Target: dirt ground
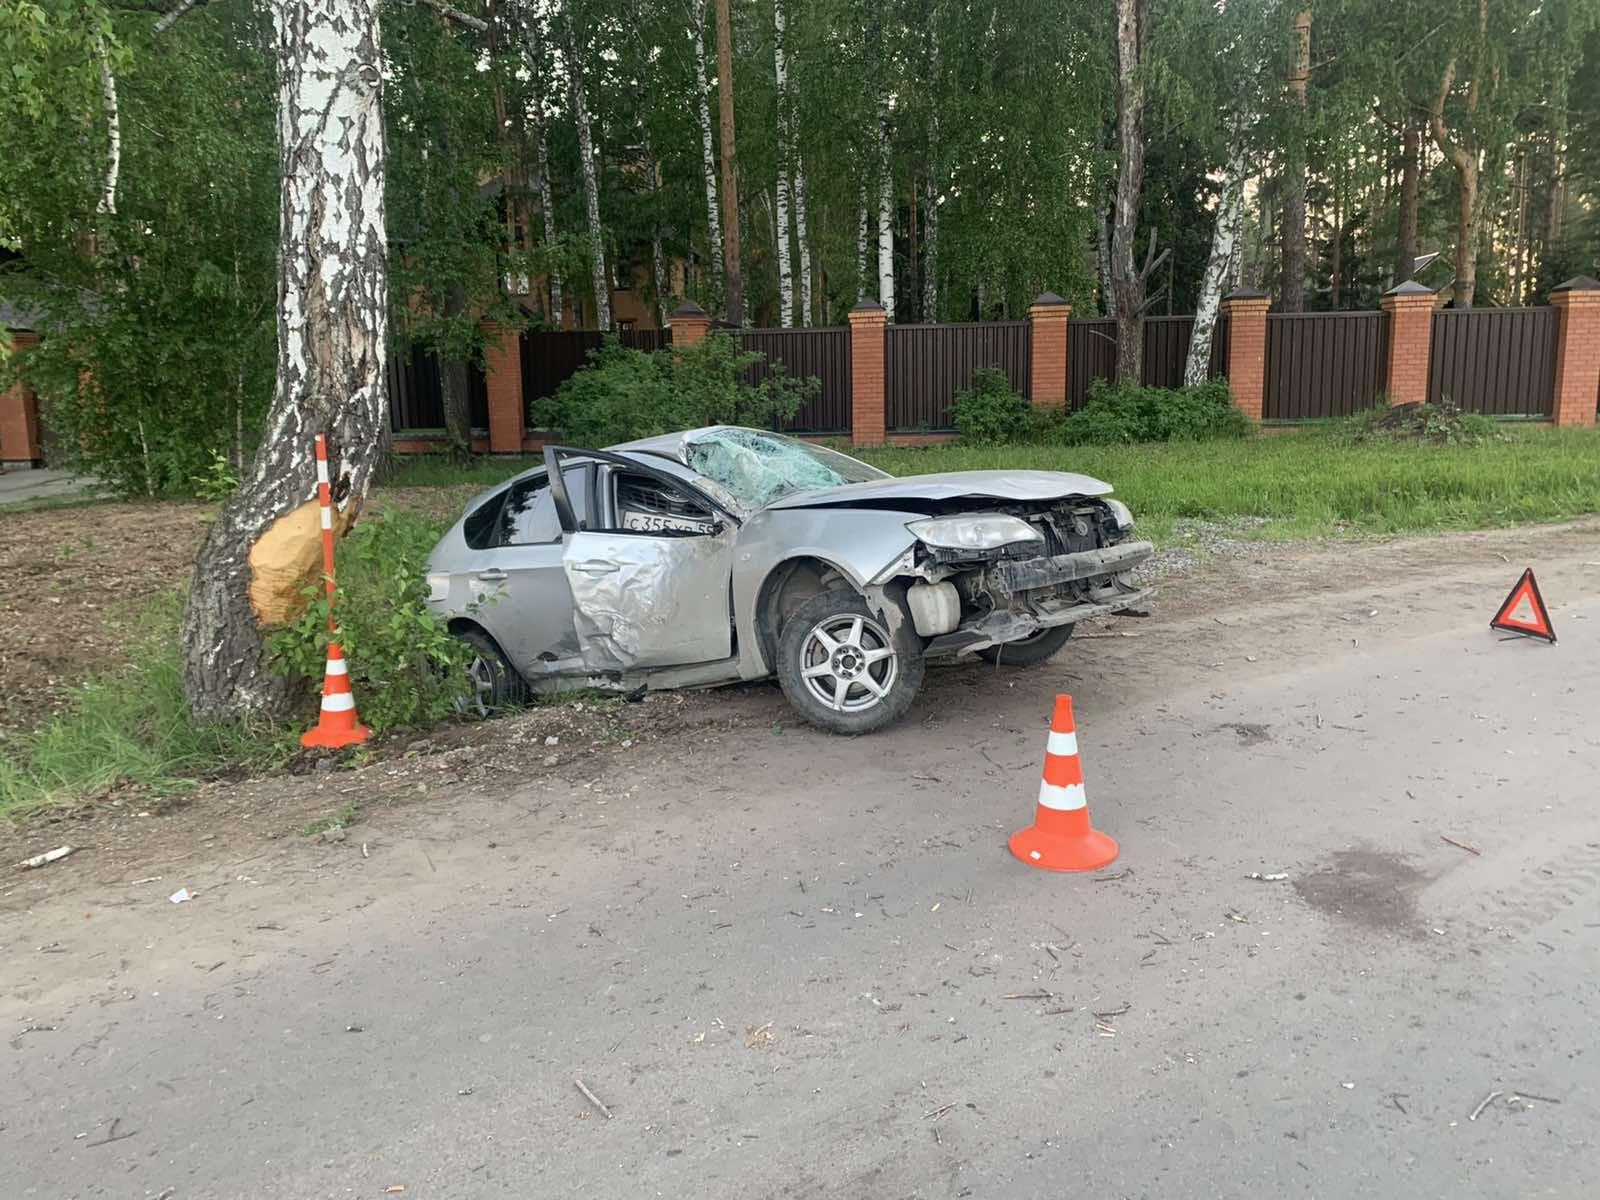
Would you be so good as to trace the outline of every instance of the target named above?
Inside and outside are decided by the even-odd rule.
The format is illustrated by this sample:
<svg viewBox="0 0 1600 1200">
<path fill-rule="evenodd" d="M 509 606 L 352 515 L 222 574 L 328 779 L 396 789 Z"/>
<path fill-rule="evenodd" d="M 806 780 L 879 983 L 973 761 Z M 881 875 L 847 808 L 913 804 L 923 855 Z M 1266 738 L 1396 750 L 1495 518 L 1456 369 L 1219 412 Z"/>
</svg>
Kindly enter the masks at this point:
<svg viewBox="0 0 1600 1200">
<path fill-rule="evenodd" d="M 543 779 L 604 786 L 614 774 L 655 755 L 682 756 L 745 739 L 782 737 L 797 721 L 775 684 L 759 683 L 705 691 L 650 694 L 637 703 L 613 698 L 551 705 L 493 721 L 446 727 L 426 737 L 396 740 L 339 757 L 308 758 L 258 778 L 216 780 L 186 794 L 160 799 L 127 792 L 68 811 L 46 814 L 18 827 L 0 826 L 0 864 L 13 863 L 65 843 L 94 858 L 93 871 L 0 872 L 0 913 L 92 879 L 104 883 L 160 874 L 185 861 L 245 859 L 307 841 L 306 828 L 332 822 L 347 828 L 312 838 L 360 841 L 364 820 L 404 823 L 408 805 L 434 809 L 458 796 L 464 801 Z M 1057 661 L 1067 662 L 1084 640 L 1107 643 L 1128 692 L 1161 687 L 1171 652 L 1159 630 L 1210 616 L 1206 639 L 1189 652 L 1202 658 L 1254 664 L 1267 646 L 1295 632 L 1263 622 L 1262 607 L 1328 592 L 1350 592 L 1353 564 L 1377 591 L 1468 562 L 1505 564 L 1507 587 L 1526 561 L 1600 552 L 1599 519 L 1574 524 L 1370 542 L 1287 543 L 1227 541 L 1202 560 L 1182 556 L 1178 572 L 1165 577 L 1148 619 L 1116 618 L 1083 628 Z M 947 705 L 963 703 L 985 669 L 965 659 L 935 669 L 911 716 L 936 737 L 941 712 Z M 1357 648 L 1368 627 L 1377 628 L 1391 615 L 1356 604 L 1333 615 L 1327 637 Z"/>
</svg>

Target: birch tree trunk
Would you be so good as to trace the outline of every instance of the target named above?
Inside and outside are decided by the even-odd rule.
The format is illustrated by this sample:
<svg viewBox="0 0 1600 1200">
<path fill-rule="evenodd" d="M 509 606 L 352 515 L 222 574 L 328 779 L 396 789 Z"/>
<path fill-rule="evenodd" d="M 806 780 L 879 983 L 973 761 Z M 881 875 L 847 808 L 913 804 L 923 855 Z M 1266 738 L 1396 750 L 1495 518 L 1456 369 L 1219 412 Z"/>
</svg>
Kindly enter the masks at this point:
<svg viewBox="0 0 1600 1200">
<path fill-rule="evenodd" d="M 719 219 L 713 134 L 709 106 L 709 89 L 707 84 L 704 30 L 706 0 L 696 0 L 693 15 L 693 37 L 697 104 L 702 143 L 702 152 L 712 276 L 716 289 L 721 291 L 723 245 Z"/>
<path fill-rule="evenodd" d="M 98 212 L 103 215 L 115 215 L 121 160 L 121 143 L 120 112 L 116 84 L 103 36 L 96 38 L 96 50 L 108 131 L 107 160 L 101 198 L 98 205 Z"/>
<path fill-rule="evenodd" d="M 890 323 L 894 322 L 895 292 L 893 223 L 894 205 L 892 174 L 890 168 L 888 118 L 885 100 L 880 117 L 879 140 L 879 161 L 878 246 L 877 255 L 879 300 L 885 311 L 885 319 Z"/>
<path fill-rule="evenodd" d="M 1095 237 L 1096 264 L 1104 316 L 1114 318 L 1116 314 L 1115 298 L 1112 280 L 1110 239 L 1109 230 L 1113 221 L 1114 203 L 1109 196 L 1104 206 L 1097 214 Z"/>
<path fill-rule="evenodd" d="M 715 0 L 717 29 L 718 93 L 722 182 L 721 196 L 722 210 L 725 297 L 727 320 L 735 326 L 743 325 L 745 317 L 744 294 L 741 259 L 734 110 L 731 19 L 728 0 Z"/>
<path fill-rule="evenodd" d="M 1419 165 L 1420 137 L 1415 117 L 1408 111 L 1403 115 L 1401 173 L 1399 186 L 1398 231 L 1394 284 L 1406 282 L 1413 277 L 1418 249 L 1419 186 Z"/>
<path fill-rule="evenodd" d="M 857 227 L 857 265 L 858 291 L 861 298 L 866 298 L 869 275 L 868 247 L 869 241 L 869 231 L 868 186 L 866 174 L 863 173 L 858 186 Z"/>
<path fill-rule="evenodd" d="M 806 195 L 806 179 L 803 160 L 796 151 L 795 158 L 794 183 L 795 228 L 799 259 L 800 290 L 798 324 L 803 327 L 813 323 L 813 286 L 811 249 L 809 241 Z"/>
<path fill-rule="evenodd" d="M 520 10 L 522 46 L 531 84 L 530 104 L 534 112 L 535 160 L 537 175 L 536 188 L 540 204 L 545 247 L 552 247 L 557 239 L 552 188 L 550 176 L 547 128 L 546 53 L 540 15 L 531 11 L 531 6 L 522 6 Z M 552 265 L 549 270 L 549 319 L 557 329 L 563 325 L 563 307 L 562 286 L 559 271 Z"/>
<path fill-rule="evenodd" d="M 1120 384 L 1136 386 L 1140 383 L 1145 292 L 1144 277 L 1135 266 L 1135 235 L 1144 167 L 1145 146 L 1142 129 L 1145 101 L 1143 74 L 1143 52 L 1148 0 L 1113 0 L 1115 43 L 1119 171 L 1113 206 L 1113 225 L 1111 243 L 1112 290 L 1117 324 L 1117 378 Z"/>
<path fill-rule="evenodd" d="M 603 331 L 611 330 L 611 310 L 605 259 L 605 251 L 591 122 L 587 102 L 584 67 L 578 52 L 578 38 L 572 17 L 570 0 L 562 0 L 562 7 L 571 98 L 577 133 L 581 176 L 585 197 L 587 225 L 590 245 L 591 273 L 597 327 Z"/>
<path fill-rule="evenodd" d="M 1184 386 L 1195 386 L 1206 382 L 1219 304 L 1237 255 L 1244 214 L 1244 190 L 1248 169 L 1244 146 L 1246 123 L 1242 116 L 1235 116 L 1230 138 L 1230 151 L 1220 196 L 1210 251 L 1202 278 L 1184 371 Z"/>
<path fill-rule="evenodd" d="M 182 625 L 185 691 L 195 717 L 206 720 L 285 711 L 303 689 L 269 668 L 262 643 L 265 628 L 289 619 L 303 607 L 303 590 L 321 571 L 321 536 L 315 485 L 314 434 L 327 433 L 337 528 L 341 533 L 358 518 L 381 454 L 386 422 L 387 252 L 378 0 L 276 0 L 271 4 L 279 90 L 278 141 L 281 187 L 276 388 L 259 447 L 247 476 L 211 525 L 199 552 Z"/>
<path fill-rule="evenodd" d="M 938 225 L 939 215 L 938 190 L 931 172 L 924 182 L 924 196 L 923 239 L 924 251 L 922 304 L 924 321 L 937 322 L 939 294 L 938 279 Z"/>
<path fill-rule="evenodd" d="M 776 230 L 778 275 L 780 298 L 780 325 L 786 329 L 793 326 L 794 283 L 789 232 L 790 202 L 788 130 L 787 68 L 784 45 L 785 26 L 782 0 L 774 0 L 776 112 L 777 188 Z"/>
<path fill-rule="evenodd" d="M 537 158 L 538 184 L 545 246 L 553 246 L 557 235 L 554 212 L 553 194 L 550 178 L 548 146 L 545 123 L 541 116 L 537 129 Z M 563 326 L 563 305 L 562 284 L 559 270 L 552 265 L 549 272 L 549 313 L 551 321 L 557 329 Z"/>
<path fill-rule="evenodd" d="M 1304 307 L 1306 256 L 1306 166 L 1304 142 L 1307 89 L 1310 67 L 1311 10 L 1309 4 L 1297 13 L 1294 24 L 1288 84 L 1291 100 L 1292 120 L 1283 181 L 1282 234 L 1280 306 L 1285 312 L 1301 312 Z"/>
</svg>

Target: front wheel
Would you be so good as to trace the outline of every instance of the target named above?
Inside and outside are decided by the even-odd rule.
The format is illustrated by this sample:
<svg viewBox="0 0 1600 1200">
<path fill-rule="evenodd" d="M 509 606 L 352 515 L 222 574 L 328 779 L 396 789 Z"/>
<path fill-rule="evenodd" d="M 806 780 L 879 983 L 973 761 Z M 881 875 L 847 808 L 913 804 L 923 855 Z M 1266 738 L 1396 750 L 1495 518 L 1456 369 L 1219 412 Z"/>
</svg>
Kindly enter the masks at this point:
<svg viewBox="0 0 1600 1200">
<path fill-rule="evenodd" d="M 851 590 L 839 589 L 817 595 L 799 606 L 785 622 L 778 643 L 777 677 L 788 701 L 807 722 L 840 735 L 873 732 L 899 719 L 908 710 L 921 686 L 925 669 L 922 645 L 907 617 L 892 623 L 873 613 L 863 598 Z"/>
<path fill-rule="evenodd" d="M 1060 651 L 1072 634 L 1074 625 L 1066 624 L 1038 630 L 1025 638 L 985 648 L 976 652 L 981 658 L 991 663 L 1027 667 L 1036 666 L 1047 661 Z"/>
</svg>

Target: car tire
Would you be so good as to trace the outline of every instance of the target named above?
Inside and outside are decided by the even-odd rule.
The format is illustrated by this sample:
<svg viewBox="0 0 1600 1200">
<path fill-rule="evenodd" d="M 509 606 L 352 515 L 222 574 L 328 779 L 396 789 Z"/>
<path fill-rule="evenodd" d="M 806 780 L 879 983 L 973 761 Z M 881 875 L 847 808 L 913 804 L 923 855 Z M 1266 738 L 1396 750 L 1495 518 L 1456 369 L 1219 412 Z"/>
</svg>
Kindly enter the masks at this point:
<svg viewBox="0 0 1600 1200">
<path fill-rule="evenodd" d="M 532 694 L 527 684 L 505 657 L 498 645 L 487 634 L 475 629 L 466 629 L 457 635 L 471 648 L 473 655 L 467 666 L 469 690 L 459 705 L 464 713 L 485 717 L 507 710 L 527 706 Z"/>
<path fill-rule="evenodd" d="M 792 707 L 809 723 L 835 734 L 867 734 L 895 722 L 907 712 L 922 684 L 925 671 L 924 648 L 906 613 L 898 622 L 888 622 L 871 610 L 864 598 L 852 590 L 836 589 L 810 598 L 793 611 L 783 625 L 777 648 L 777 679 Z"/>
<path fill-rule="evenodd" d="M 1068 624 L 1042 629 L 1026 638 L 988 647 L 975 653 L 986 661 L 998 665 L 1029 667 L 1040 665 L 1055 656 L 1063 647 L 1073 632 L 1074 625 Z"/>
</svg>

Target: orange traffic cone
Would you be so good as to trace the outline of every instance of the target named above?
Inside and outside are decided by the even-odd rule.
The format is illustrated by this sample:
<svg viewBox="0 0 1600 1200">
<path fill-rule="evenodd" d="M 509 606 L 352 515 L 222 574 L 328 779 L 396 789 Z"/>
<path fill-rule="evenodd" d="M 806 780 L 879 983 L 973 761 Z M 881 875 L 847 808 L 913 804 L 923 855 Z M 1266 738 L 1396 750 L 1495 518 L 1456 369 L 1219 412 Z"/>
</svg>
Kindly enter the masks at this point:
<svg viewBox="0 0 1600 1200">
<path fill-rule="evenodd" d="M 1104 867 L 1118 856 L 1118 845 L 1112 838 L 1091 828 L 1081 765 L 1078 755 L 1071 696 L 1058 694 L 1052 718 L 1034 824 L 1014 834 L 1008 843 L 1013 854 L 1028 866 L 1057 871 L 1089 871 Z"/>
<path fill-rule="evenodd" d="M 337 642 L 329 642 L 319 723 L 301 736 L 302 746 L 338 749 L 365 741 L 370 731 L 359 723 L 342 648 Z"/>
</svg>

